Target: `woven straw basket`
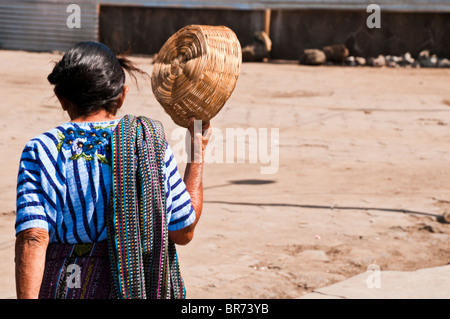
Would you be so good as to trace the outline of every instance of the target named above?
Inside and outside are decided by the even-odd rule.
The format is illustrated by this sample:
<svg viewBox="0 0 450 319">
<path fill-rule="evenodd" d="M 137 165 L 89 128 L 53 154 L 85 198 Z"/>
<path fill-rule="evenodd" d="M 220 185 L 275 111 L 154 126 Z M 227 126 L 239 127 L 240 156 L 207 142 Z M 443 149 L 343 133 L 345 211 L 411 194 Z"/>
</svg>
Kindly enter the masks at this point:
<svg viewBox="0 0 450 319">
<path fill-rule="evenodd" d="M 234 32 L 225 26 L 190 25 L 181 29 L 167 40 L 158 54 L 154 64 L 152 75 L 152 87 L 155 97 L 176 124 L 183 127 L 187 127 L 189 118 L 194 117 L 198 120 L 206 122 L 213 118 L 222 108 L 233 92 L 239 75 L 242 58 L 241 46 Z"/>
</svg>

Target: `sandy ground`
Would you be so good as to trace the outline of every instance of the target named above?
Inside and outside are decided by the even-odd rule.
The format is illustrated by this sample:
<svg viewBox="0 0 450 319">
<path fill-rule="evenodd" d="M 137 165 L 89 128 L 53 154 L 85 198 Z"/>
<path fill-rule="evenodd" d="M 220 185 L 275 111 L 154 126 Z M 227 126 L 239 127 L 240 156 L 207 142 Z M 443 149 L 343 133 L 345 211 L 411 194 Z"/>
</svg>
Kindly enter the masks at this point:
<svg viewBox="0 0 450 319">
<path fill-rule="evenodd" d="M 316 288 L 326 286 L 363 272 L 373 263 L 383 270 L 412 270 L 450 263 L 450 224 L 440 222 L 443 212 L 450 211 L 449 164 L 450 156 L 450 69 L 388 69 L 336 67 L 309 67 L 286 63 L 247 63 L 242 66 L 241 75 L 234 93 L 222 111 L 212 122 L 217 132 L 225 134 L 227 128 L 260 129 L 279 129 L 279 137 L 265 145 L 279 151 L 278 170 L 273 174 L 261 174 L 261 168 L 269 166 L 264 161 L 261 145 L 251 139 L 236 147 L 249 155 L 251 147 L 259 151 L 256 163 L 238 163 L 242 156 L 236 154 L 232 163 L 212 161 L 204 168 L 204 211 L 193 241 L 187 246 L 178 248 L 183 275 L 190 298 L 296 298 Z M 32 137 L 69 120 L 58 105 L 46 78 L 59 54 L 38 54 L 0 50 L 0 122 L 2 155 L 0 162 L 0 298 L 15 298 L 14 269 L 14 248 L 15 192 L 18 161 L 24 145 Z M 131 91 L 120 114 L 146 115 L 161 120 L 172 145 L 176 148 L 181 144 L 180 131 L 155 100 L 148 80 L 141 79 L 139 89 L 130 81 Z M 148 58 L 133 58 L 144 69 L 151 73 L 152 66 Z M 184 170 L 184 157 L 176 153 L 180 170 Z M 220 141 L 217 137 L 211 149 L 220 150 Z"/>
</svg>

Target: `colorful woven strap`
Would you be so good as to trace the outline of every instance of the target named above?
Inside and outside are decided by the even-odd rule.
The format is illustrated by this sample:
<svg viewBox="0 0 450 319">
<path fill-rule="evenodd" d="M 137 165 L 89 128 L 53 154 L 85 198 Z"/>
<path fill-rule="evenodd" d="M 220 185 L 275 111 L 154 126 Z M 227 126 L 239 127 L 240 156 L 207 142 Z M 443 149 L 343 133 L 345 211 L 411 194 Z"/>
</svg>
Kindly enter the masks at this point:
<svg viewBox="0 0 450 319">
<path fill-rule="evenodd" d="M 112 134 L 112 170 L 113 174 L 111 204 L 108 220 L 108 242 L 113 278 L 113 285 L 114 293 L 117 298 L 136 298 L 140 299 L 149 298 L 155 299 L 166 298 L 185 298 L 184 284 L 180 274 L 178 261 L 175 246 L 168 238 L 168 227 L 163 169 L 165 152 L 167 144 L 161 123 L 145 117 L 136 117 L 128 115 L 123 117 Z"/>
</svg>

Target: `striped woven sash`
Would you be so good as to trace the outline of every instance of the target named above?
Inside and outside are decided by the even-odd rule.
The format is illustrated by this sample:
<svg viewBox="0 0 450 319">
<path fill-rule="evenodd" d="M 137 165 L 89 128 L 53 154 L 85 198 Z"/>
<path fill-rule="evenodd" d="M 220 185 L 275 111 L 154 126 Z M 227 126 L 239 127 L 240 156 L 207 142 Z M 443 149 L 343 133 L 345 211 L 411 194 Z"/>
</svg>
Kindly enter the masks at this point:
<svg viewBox="0 0 450 319">
<path fill-rule="evenodd" d="M 112 164 L 113 180 L 110 215 L 108 219 L 108 243 L 111 266 L 113 274 L 113 293 L 118 298 L 152 299 L 179 298 L 185 298 L 184 284 L 181 277 L 175 246 L 168 238 L 168 224 L 166 212 L 166 201 L 163 170 L 165 152 L 167 144 L 161 123 L 145 117 L 136 117 L 127 115 L 121 119 L 112 135 Z"/>
</svg>

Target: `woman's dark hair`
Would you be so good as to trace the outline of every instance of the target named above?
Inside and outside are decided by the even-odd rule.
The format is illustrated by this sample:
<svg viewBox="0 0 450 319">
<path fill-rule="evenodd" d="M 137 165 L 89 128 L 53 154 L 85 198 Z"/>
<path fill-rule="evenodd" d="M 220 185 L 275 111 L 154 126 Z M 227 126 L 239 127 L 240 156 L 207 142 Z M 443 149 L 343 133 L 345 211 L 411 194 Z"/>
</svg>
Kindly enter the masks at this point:
<svg viewBox="0 0 450 319">
<path fill-rule="evenodd" d="M 125 82 L 125 69 L 135 80 L 134 72 L 149 75 L 133 65 L 131 61 L 124 57 L 117 57 L 106 45 L 96 42 L 81 42 L 69 49 L 55 66 L 53 70 L 48 76 L 48 81 L 55 86 L 54 91 L 57 96 L 65 98 L 75 105 L 77 114 L 81 116 L 86 116 L 97 112 L 103 108 L 109 113 L 116 114 L 118 106 L 119 98 L 123 90 Z"/>
</svg>

